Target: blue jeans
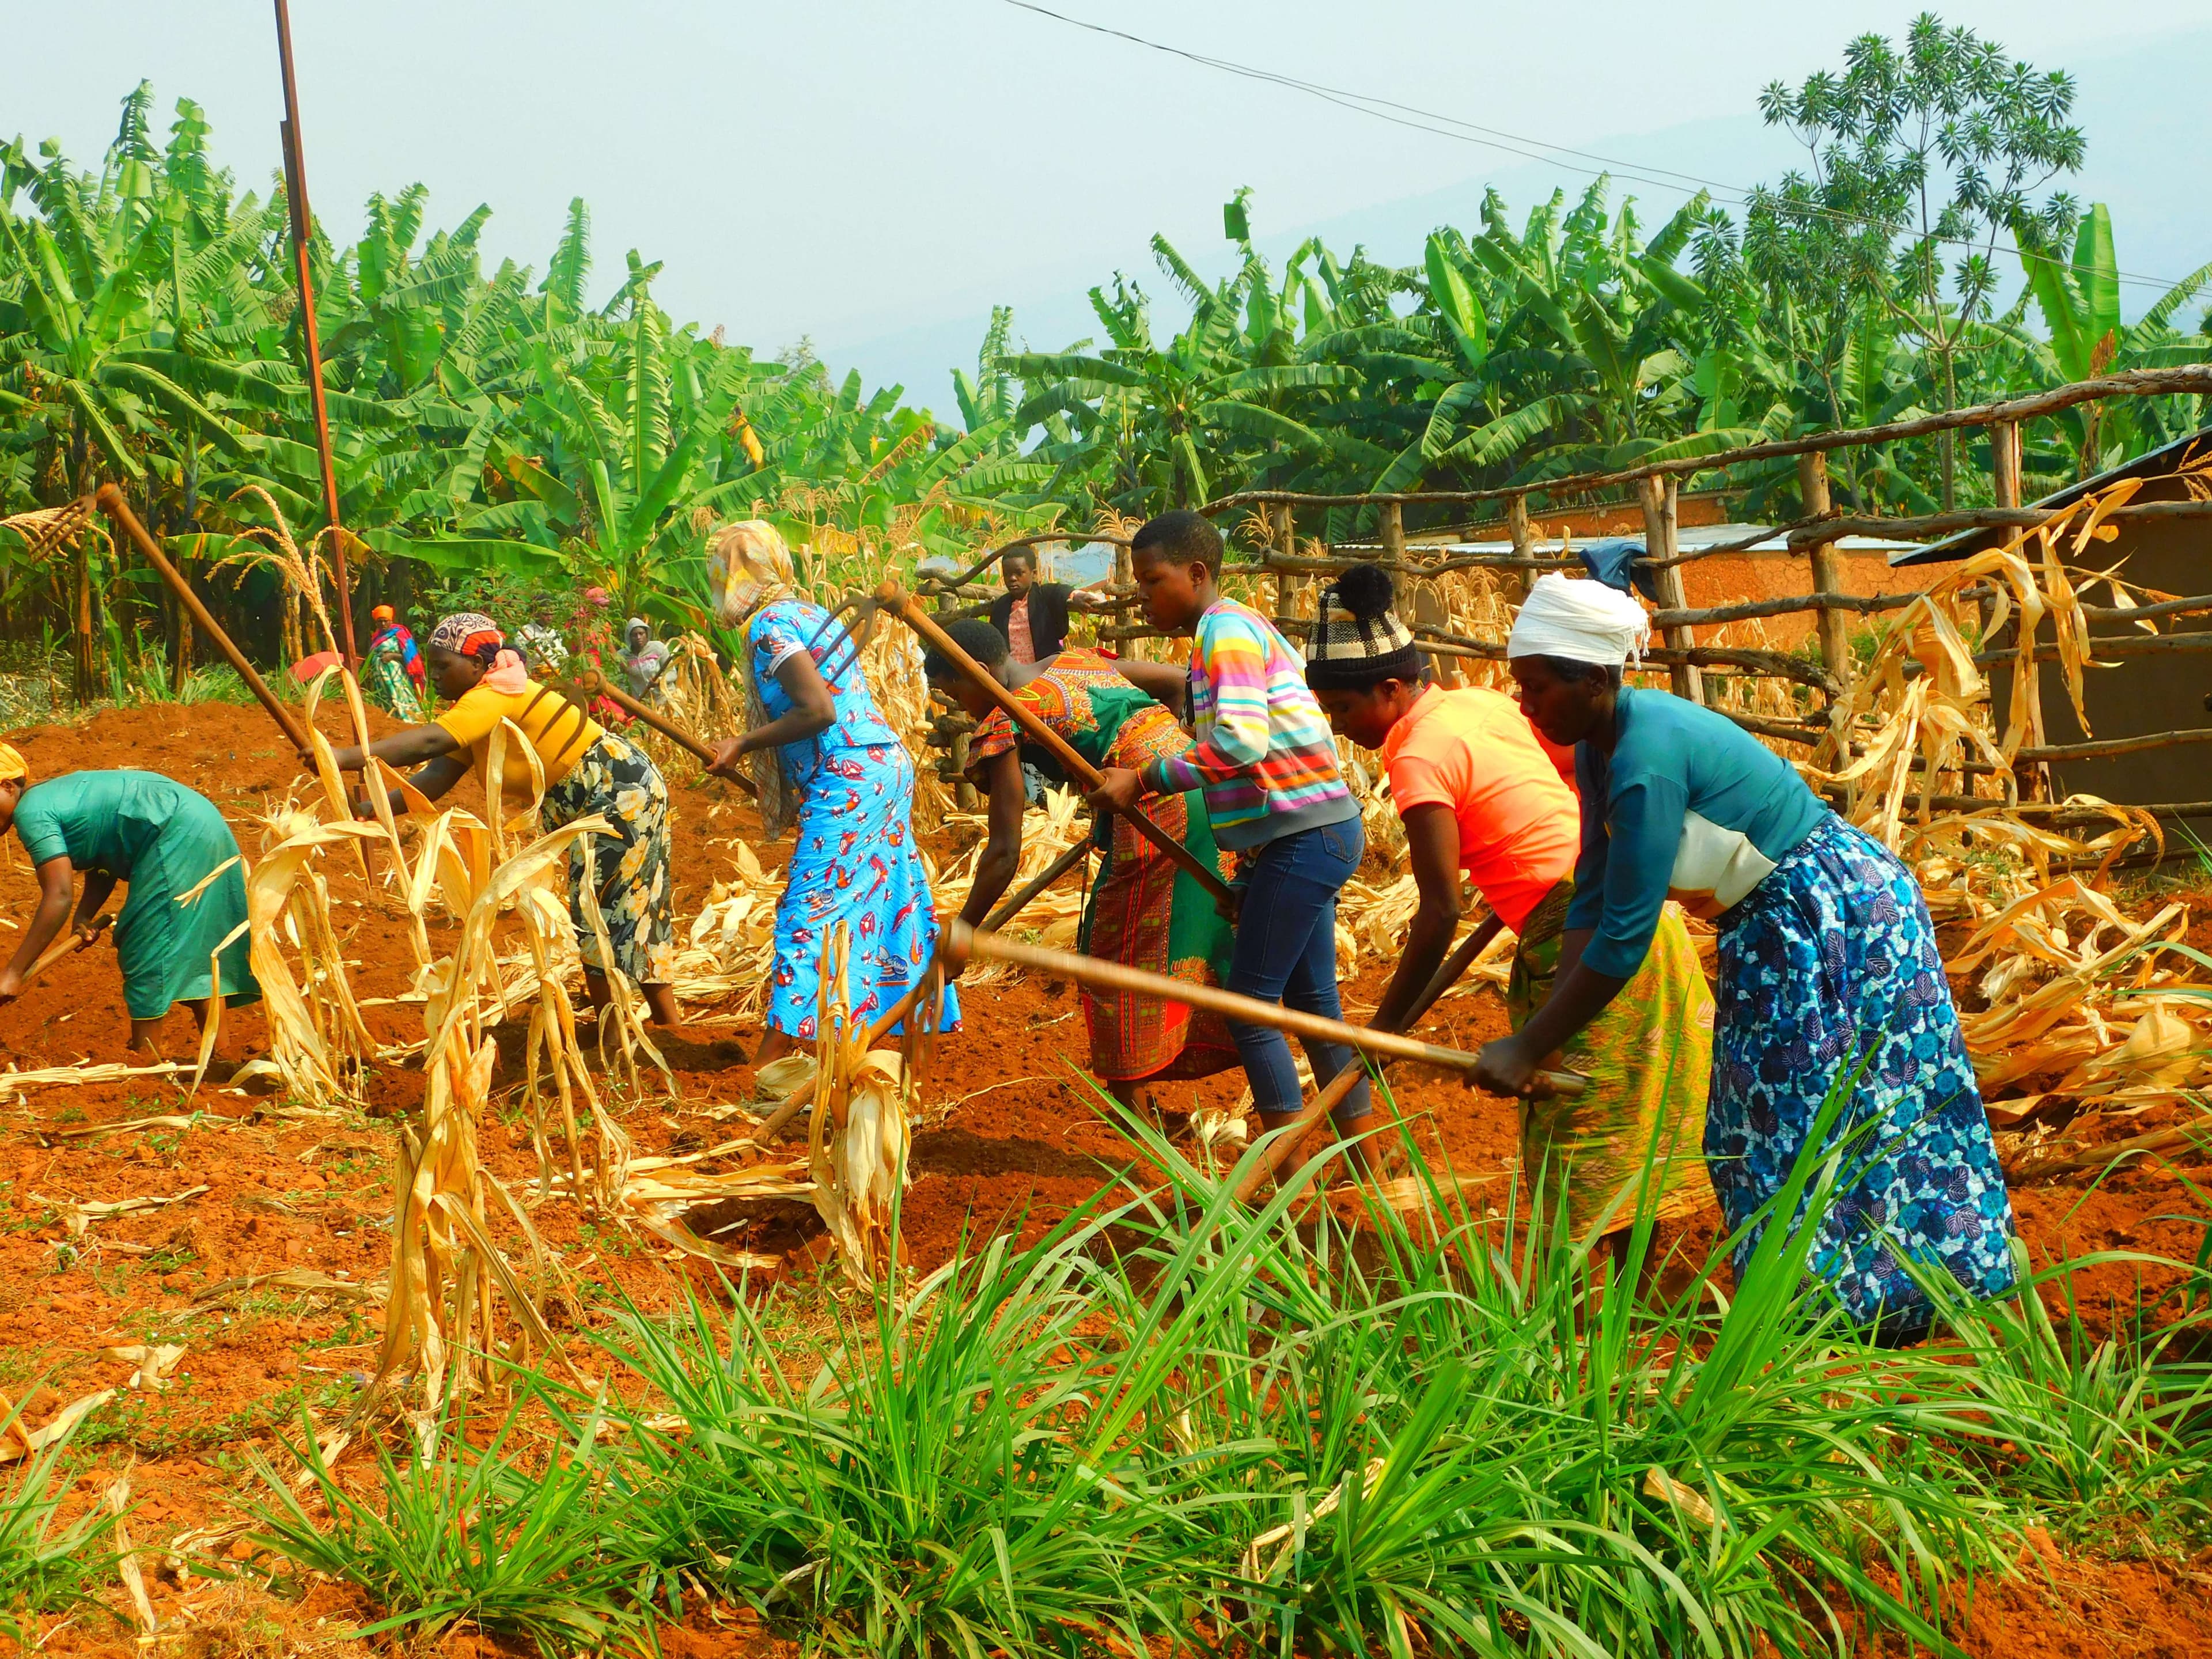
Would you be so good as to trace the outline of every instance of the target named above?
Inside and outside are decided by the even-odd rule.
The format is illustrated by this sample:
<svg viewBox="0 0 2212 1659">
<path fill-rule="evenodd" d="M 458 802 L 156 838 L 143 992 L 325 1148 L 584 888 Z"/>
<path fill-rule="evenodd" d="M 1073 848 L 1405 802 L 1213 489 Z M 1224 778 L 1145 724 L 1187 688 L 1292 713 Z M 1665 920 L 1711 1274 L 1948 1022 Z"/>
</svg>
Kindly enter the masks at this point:
<svg viewBox="0 0 2212 1659">
<path fill-rule="evenodd" d="M 1301 1012 L 1341 1019 L 1334 951 L 1337 893 L 1358 867 L 1364 851 L 1364 829 L 1357 817 L 1297 832 L 1267 844 L 1255 855 L 1243 891 L 1227 989 Z M 1294 1114 L 1301 1103 L 1301 1090 L 1286 1036 L 1273 1028 L 1229 1021 L 1259 1112 L 1273 1115 Z M 1317 1083 L 1324 1085 L 1346 1066 L 1358 1063 L 1355 1051 L 1343 1045 L 1302 1040 Z M 1354 1086 L 1334 1115 L 1340 1124 L 1364 1118 L 1370 1112 L 1367 1083 Z"/>
</svg>

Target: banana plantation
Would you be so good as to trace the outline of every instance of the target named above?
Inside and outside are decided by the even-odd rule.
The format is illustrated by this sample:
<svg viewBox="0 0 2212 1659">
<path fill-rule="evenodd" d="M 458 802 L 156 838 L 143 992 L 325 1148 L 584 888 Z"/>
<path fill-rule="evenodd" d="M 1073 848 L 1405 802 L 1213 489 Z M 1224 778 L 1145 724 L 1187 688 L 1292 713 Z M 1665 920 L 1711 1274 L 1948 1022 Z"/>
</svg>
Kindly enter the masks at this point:
<svg viewBox="0 0 2212 1659">
<path fill-rule="evenodd" d="M 589 209 L 579 199 L 543 269 L 485 262 L 477 244 L 490 208 L 430 230 L 419 185 L 370 198 L 352 233 L 323 222 L 311 248 L 341 508 L 373 596 L 407 596 L 445 580 L 606 587 L 621 603 L 677 624 L 700 622 L 700 524 L 760 513 L 823 556 L 866 552 L 869 564 L 975 545 L 989 532 L 1088 526 L 1102 507 L 1137 515 L 1257 486 L 1328 492 L 1479 489 L 1911 417 L 2124 368 L 2171 367 L 2212 355 L 2201 307 L 2212 266 L 2124 315 L 2118 234 L 2104 207 L 1992 191 L 1917 235 L 1844 228 L 1821 201 L 1869 199 L 1867 180 L 1832 180 L 1818 169 L 1754 198 L 1741 224 L 1700 196 L 1654 227 L 1605 179 L 1521 213 L 1492 192 L 1477 226 L 1437 228 L 1409 264 L 1308 240 L 1276 265 L 1255 244 L 1246 191 L 1224 210 L 1234 269 L 1216 280 L 1164 238 L 1152 242 L 1167 303 L 1125 275 L 1090 291 L 1098 332 L 1055 352 L 1008 349 L 1016 319 L 998 311 L 970 371 L 955 372 L 957 423 L 793 351 L 775 359 L 670 318 L 652 297 L 659 265 L 630 251 L 611 295 L 594 305 Z M 0 150 L 0 518 L 57 504 L 113 480 L 189 567 L 224 573 L 245 634 L 268 644 L 273 578 L 255 570 L 267 495 L 295 526 L 323 520 L 283 199 L 262 200 L 211 161 L 206 119 L 185 99 L 161 134 L 153 87 L 140 85 L 95 172 L 48 143 Z M 2085 477 L 2203 424 L 2196 398 L 2140 398 L 2042 425 L 2022 462 L 2028 496 Z M 1835 500 L 1846 511 L 1922 512 L 1986 501 L 1991 469 L 1942 436 L 1839 457 Z M 86 630 L 140 655 L 177 637 L 149 572 L 88 570 Z M 34 638 L 70 616 L 69 575 L 1 530 L 0 628 Z M 1796 475 L 1788 460 L 1701 479 L 1740 493 L 1744 517 L 1793 505 Z M 1785 94 L 1778 113 L 1814 131 L 1841 118 Z M 2014 167 L 2078 156 L 2058 127 Z M 1916 281 L 1956 255 L 1954 280 Z M 1360 529 L 1339 510 L 1328 533 Z"/>
</svg>

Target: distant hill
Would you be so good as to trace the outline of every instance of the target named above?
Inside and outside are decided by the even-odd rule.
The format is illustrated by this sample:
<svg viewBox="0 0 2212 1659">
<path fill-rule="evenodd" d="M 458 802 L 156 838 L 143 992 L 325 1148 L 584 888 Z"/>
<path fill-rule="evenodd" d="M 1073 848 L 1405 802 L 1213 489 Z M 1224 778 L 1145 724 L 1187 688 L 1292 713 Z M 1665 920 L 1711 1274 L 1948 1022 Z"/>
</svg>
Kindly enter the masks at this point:
<svg viewBox="0 0 2212 1659">
<path fill-rule="evenodd" d="M 2204 87 L 2212 84 L 2212 29 L 2161 36 L 2115 54 L 2069 64 L 2080 87 L 2075 114 L 2089 136 L 2088 165 L 2067 185 L 2082 202 L 2105 201 L 2112 210 L 2121 270 L 2173 281 L 2212 261 L 2212 216 L 2199 206 L 2188 157 L 2203 154 Z M 929 319 L 881 333 L 818 341 L 817 349 L 839 373 L 856 366 L 871 386 L 901 382 L 911 401 L 952 414 L 951 367 L 971 367 L 994 303 L 1012 303 L 1018 338 L 1037 349 L 1054 349 L 1097 332 L 1085 290 L 1110 276 L 1113 264 L 1143 278 L 1158 275 L 1141 242 L 1101 265 L 1055 264 L 1008 276 L 1005 288 L 964 295 Z M 1440 223 L 1477 226 L 1486 189 L 1495 186 L 1518 217 L 1557 188 L 1576 195 L 1589 183 L 1589 173 L 1501 157 L 1501 165 L 1444 189 L 1376 204 L 1260 239 L 1263 251 L 1277 260 L 1316 233 L 1342 255 L 1361 243 L 1376 258 L 1400 264 L 1414 261 L 1429 231 Z M 1698 117 L 1648 131 L 1604 137 L 1582 130 L 1546 135 L 1590 152 L 1740 186 L 1779 179 L 1803 154 L 1786 135 L 1764 125 L 1755 113 Z M 1650 226 L 1663 221 L 1689 192 L 1620 178 L 1614 197 L 1637 196 Z M 1229 264 L 1220 246 L 1182 248 L 1211 274 L 1225 274 Z M 2130 315 L 2157 298 L 2156 289 L 2123 287 Z M 1174 300 L 1164 280 L 1145 283 L 1164 312 Z M 1225 176 L 1219 183 L 1224 200 L 1239 181 Z"/>
</svg>

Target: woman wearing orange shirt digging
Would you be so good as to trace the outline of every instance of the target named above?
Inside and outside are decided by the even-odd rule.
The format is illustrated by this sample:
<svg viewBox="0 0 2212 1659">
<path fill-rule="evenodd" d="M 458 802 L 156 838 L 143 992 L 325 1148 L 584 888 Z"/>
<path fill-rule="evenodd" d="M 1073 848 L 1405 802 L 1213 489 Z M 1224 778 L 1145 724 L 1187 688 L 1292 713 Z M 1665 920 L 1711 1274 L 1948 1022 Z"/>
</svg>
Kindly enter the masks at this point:
<svg viewBox="0 0 2212 1659">
<path fill-rule="evenodd" d="M 1443 963 L 1462 913 L 1462 872 L 1492 908 L 1479 933 L 1510 927 L 1517 935 L 1506 1003 L 1516 1030 L 1547 1000 L 1558 964 L 1580 836 L 1578 802 L 1513 698 L 1486 689 L 1445 690 L 1424 683 L 1413 636 L 1393 613 L 1391 578 L 1376 566 L 1348 570 L 1326 594 L 1308 649 L 1307 681 L 1339 735 L 1381 752 L 1406 831 L 1420 902 L 1397 967 L 1372 1023 L 1395 1027 Z M 1626 1229 L 1638 1215 L 1638 1186 L 1650 1166 L 1656 1215 L 1671 1218 L 1703 1206 L 1707 1192 L 1699 1170 L 1715 1006 L 1680 914 L 1670 903 L 1638 975 L 1547 1066 L 1563 1066 L 1592 1079 L 1578 1097 L 1522 1101 L 1521 1165 L 1533 1198 L 1547 1209 L 1562 1190 L 1574 1231 Z"/>
</svg>

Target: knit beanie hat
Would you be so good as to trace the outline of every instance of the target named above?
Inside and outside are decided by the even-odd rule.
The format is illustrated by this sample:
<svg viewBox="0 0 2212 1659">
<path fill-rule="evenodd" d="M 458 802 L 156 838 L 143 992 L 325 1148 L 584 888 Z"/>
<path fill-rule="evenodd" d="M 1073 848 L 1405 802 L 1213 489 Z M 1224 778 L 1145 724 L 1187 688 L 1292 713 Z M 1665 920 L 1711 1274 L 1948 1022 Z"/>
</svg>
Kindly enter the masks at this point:
<svg viewBox="0 0 2212 1659">
<path fill-rule="evenodd" d="M 1395 593 L 1389 574 L 1376 564 L 1363 564 L 1345 572 L 1322 597 L 1320 617 L 1310 628 L 1306 680 L 1314 690 L 1360 690 L 1392 678 L 1410 683 L 1419 679 L 1424 665 L 1411 633 L 1391 610 Z"/>
</svg>

